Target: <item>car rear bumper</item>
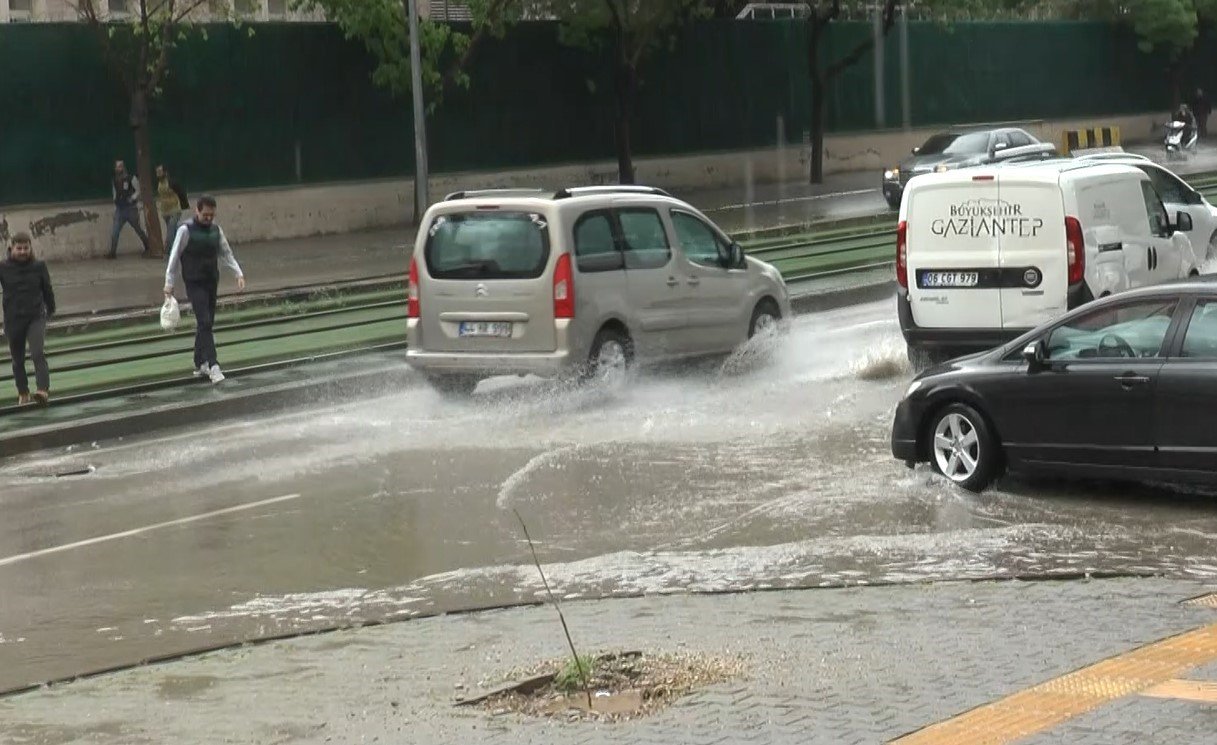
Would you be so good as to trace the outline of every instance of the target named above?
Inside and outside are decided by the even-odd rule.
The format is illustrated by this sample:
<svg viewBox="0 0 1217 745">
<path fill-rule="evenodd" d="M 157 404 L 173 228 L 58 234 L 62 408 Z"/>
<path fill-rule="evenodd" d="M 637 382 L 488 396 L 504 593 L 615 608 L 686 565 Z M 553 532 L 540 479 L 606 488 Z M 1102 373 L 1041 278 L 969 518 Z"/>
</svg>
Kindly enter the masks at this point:
<svg viewBox="0 0 1217 745">
<path fill-rule="evenodd" d="M 902 334 L 910 347 L 942 349 L 957 349 L 975 351 L 986 350 L 1005 343 L 1016 338 L 1030 329 L 981 328 L 961 327 L 926 328 L 918 326 L 913 317 L 908 292 L 901 290 L 897 295 L 898 316 Z"/>
<path fill-rule="evenodd" d="M 407 365 L 426 374 L 458 374 L 477 375 L 487 377 L 497 375 L 536 375 L 542 377 L 556 377 L 571 369 L 571 355 L 566 351 L 526 353 L 456 353 L 407 350 Z"/>
</svg>

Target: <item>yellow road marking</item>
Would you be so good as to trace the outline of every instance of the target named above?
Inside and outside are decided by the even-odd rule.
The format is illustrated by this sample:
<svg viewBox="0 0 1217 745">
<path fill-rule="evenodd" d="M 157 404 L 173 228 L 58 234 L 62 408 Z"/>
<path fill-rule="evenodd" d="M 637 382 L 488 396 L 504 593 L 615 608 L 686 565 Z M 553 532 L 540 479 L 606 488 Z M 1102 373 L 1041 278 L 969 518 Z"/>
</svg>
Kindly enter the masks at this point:
<svg viewBox="0 0 1217 745">
<path fill-rule="evenodd" d="M 892 741 L 892 745 L 1003 745 L 1050 729 L 1074 717 L 1096 709 L 1116 699 L 1153 690 L 1176 678 L 1189 669 L 1217 659 L 1217 623 L 1161 640 L 1026 689 Z"/>
<path fill-rule="evenodd" d="M 1217 682 L 1205 681 L 1177 680 L 1170 680 L 1145 691 L 1140 695 L 1157 698 L 1180 699 L 1203 703 L 1217 703 Z"/>
</svg>

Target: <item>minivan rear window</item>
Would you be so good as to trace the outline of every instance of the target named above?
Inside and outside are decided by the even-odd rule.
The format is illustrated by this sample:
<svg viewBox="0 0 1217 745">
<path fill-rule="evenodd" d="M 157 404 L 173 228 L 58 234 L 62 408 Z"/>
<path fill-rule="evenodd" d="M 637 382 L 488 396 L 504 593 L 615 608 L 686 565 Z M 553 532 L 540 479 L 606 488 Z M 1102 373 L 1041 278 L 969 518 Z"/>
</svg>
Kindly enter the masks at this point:
<svg viewBox="0 0 1217 745">
<path fill-rule="evenodd" d="M 544 216 L 536 213 L 497 211 L 440 215 L 430 226 L 424 252 L 429 275 L 437 279 L 478 280 L 495 279 L 532 279 L 541 276 L 547 263 L 550 247 L 548 223 Z"/>
</svg>

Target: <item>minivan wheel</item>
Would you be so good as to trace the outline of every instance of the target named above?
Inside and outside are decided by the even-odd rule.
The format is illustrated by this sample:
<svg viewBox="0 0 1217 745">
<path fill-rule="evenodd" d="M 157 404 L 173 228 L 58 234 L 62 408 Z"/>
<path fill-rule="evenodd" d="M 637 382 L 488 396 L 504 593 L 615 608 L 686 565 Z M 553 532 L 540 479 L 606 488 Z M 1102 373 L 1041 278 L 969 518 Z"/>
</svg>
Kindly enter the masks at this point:
<svg viewBox="0 0 1217 745">
<path fill-rule="evenodd" d="M 479 378 L 467 375 L 445 375 L 441 376 L 429 376 L 428 381 L 435 390 L 446 397 L 461 398 L 470 396 L 480 382 Z"/>
<path fill-rule="evenodd" d="M 935 414 L 927 430 L 929 458 L 933 470 L 964 489 L 974 492 L 982 492 L 997 476 L 1001 459 L 1000 447 L 982 416 L 972 407 L 955 402 Z"/>
<path fill-rule="evenodd" d="M 616 381 L 623 377 L 632 362 L 633 350 L 628 336 L 615 329 L 605 328 L 598 333 L 593 342 L 590 353 L 585 377 L 608 382 Z"/>
<path fill-rule="evenodd" d="M 758 335 L 768 335 L 777 331 L 781 317 L 780 312 L 771 301 L 765 300 L 758 304 L 753 312 L 750 322 L 748 338 L 750 339 Z"/>
</svg>

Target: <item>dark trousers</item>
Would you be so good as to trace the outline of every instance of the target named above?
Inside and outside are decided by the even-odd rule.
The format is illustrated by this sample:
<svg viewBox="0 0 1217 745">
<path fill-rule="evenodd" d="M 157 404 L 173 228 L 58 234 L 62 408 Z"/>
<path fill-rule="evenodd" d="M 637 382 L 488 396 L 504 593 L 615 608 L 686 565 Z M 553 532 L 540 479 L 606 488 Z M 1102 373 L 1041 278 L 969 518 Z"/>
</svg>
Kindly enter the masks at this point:
<svg viewBox="0 0 1217 745">
<path fill-rule="evenodd" d="M 196 331 L 194 351 L 194 364 L 196 368 L 204 364 L 214 366 L 218 364 L 213 331 L 218 289 L 218 277 L 193 281 L 185 280 L 186 293 L 196 319 Z"/>
<path fill-rule="evenodd" d="M 46 317 L 6 320 L 5 331 L 8 339 L 15 385 L 19 394 L 25 395 L 29 394 L 28 376 L 25 367 L 27 342 L 35 370 L 37 390 L 49 391 L 50 382 L 49 371 L 44 351 L 46 326 Z"/>
<path fill-rule="evenodd" d="M 118 243 L 122 228 L 127 224 L 131 225 L 143 245 L 143 249 L 146 254 L 149 250 L 149 239 L 140 224 L 140 215 L 138 206 L 117 207 L 114 216 L 112 227 L 109 257 L 113 258 L 117 256 Z"/>
</svg>

